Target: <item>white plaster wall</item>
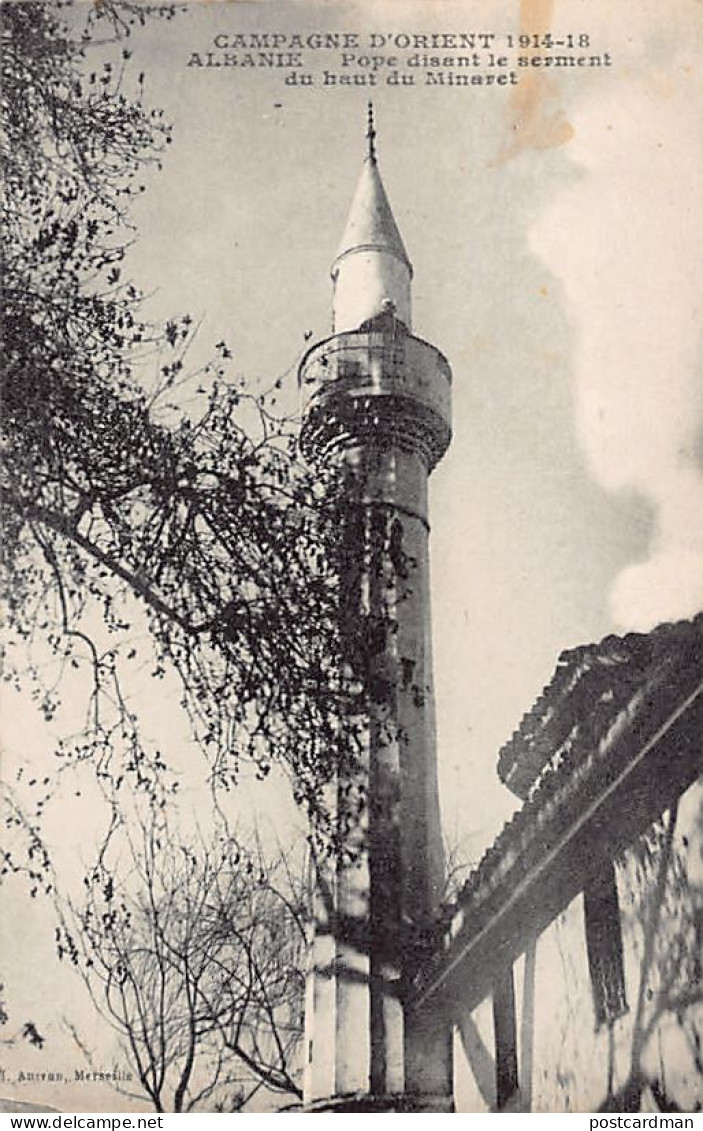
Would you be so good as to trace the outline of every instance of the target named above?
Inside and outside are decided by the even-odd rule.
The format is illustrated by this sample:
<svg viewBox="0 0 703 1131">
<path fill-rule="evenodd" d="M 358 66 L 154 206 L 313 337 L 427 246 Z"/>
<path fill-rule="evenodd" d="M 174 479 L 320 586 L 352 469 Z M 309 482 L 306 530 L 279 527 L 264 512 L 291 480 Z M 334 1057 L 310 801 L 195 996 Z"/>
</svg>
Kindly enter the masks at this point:
<svg viewBox="0 0 703 1131">
<path fill-rule="evenodd" d="M 523 955 L 515 967 L 516 1018 L 521 1095 L 516 1109 L 548 1112 L 597 1110 L 610 1092 L 617 1093 L 631 1075 L 633 1054 L 643 1075 L 663 1086 L 668 1100 L 687 1112 L 703 1104 L 703 1075 L 695 1061 L 695 1040 L 703 1038 L 703 987 L 687 978 L 702 934 L 695 937 L 696 907 L 703 908 L 703 783 L 698 782 L 680 800 L 663 898 L 655 899 L 656 859 L 649 861 L 644 888 L 642 867 L 632 852 L 616 867 L 623 929 L 624 961 L 629 1011 L 611 1029 L 596 1031 L 587 962 L 582 896 L 577 897 L 536 941 L 533 975 L 530 954 Z M 495 1102 L 492 1005 L 487 999 L 455 1033 L 455 1092 L 457 1112 L 489 1111 Z M 646 925 L 655 924 L 649 977 L 643 983 Z M 658 1111 L 650 1088 L 642 1092 L 642 1109 Z M 639 1034 L 643 1035 L 642 1049 L 638 1051 Z"/>
</svg>

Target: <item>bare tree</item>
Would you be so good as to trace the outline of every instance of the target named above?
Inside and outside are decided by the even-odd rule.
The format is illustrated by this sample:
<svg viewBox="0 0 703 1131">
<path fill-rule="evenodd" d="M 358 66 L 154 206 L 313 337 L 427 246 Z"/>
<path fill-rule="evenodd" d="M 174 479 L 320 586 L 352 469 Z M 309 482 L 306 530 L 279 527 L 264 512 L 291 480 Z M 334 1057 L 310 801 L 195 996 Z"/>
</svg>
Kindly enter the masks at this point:
<svg viewBox="0 0 703 1131">
<path fill-rule="evenodd" d="M 85 981 L 97 1010 L 117 1032 L 143 1092 L 157 1111 L 191 1111 L 202 1105 L 229 1110 L 240 1107 L 258 1088 L 300 1099 L 299 1067 L 306 918 L 305 883 L 293 874 L 284 852 L 269 860 L 260 845 L 246 851 L 222 828 L 212 842 L 182 843 L 152 807 L 137 833 L 125 829 L 120 860 L 115 837 L 108 854 L 116 860 L 111 866 L 105 855 L 85 881 L 85 900 L 65 913 L 57 937 L 60 952 L 71 958 Z"/>
</svg>

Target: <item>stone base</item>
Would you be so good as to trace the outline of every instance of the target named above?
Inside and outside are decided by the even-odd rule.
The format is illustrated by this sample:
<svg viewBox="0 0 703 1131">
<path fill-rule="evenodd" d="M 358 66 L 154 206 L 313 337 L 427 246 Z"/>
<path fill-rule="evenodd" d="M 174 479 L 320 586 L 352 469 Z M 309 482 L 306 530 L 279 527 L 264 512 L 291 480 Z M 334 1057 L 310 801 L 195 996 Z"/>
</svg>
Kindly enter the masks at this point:
<svg viewBox="0 0 703 1131">
<path fill-rule="evenodd" d="M 317 1100 L 297 1110 L 307 1113 L 320 1113 L 325 1112 L 342 1113 L 365 1112 L 388 1113 L 454 1113 L 453 1097 L 444 1095 L 414 1095 L 406 1094 L 376 1095 L 369 1093 L 354 1093 Z"/>
</svg>

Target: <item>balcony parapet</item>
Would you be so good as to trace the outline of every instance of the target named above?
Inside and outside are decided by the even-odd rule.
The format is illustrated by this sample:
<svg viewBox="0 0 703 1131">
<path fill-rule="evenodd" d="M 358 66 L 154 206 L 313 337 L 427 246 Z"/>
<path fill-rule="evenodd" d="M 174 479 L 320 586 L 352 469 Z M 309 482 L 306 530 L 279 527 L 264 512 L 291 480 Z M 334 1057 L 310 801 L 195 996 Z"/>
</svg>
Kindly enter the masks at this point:
<svg viewBox="0 0 703 1131">
<path fill-rule="evenodd" d="M 431 471 L 447 449 L 451 436 L 451 369 L 445 357 L 434 346 L 410 334 L 401 322 L 391 318 L 376 326 L 373 322 L 355 331 L 338 334 L 314 345 L 302 359 L 299 369 L 299 379 L 303 400 L 303 421 L 301 444 L 305 456 L 324 455 L 331 450 L 367 443 L 396 447 L 418 453 Z"/>
</svg>

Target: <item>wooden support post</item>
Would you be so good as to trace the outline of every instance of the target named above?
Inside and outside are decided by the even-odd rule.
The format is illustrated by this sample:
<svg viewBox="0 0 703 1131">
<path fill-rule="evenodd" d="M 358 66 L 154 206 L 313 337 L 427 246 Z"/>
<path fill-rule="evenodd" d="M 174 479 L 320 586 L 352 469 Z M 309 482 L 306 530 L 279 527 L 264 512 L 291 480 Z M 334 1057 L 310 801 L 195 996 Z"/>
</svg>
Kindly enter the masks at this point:
<svg viewBox="0 0 703 1131">
<path fill-rule="evenodd" d="M 493 995 L 493 1011 L 496 1059 L 496 1107 L 498 1111 L 503 1110 L 519 1088 L 516 1027 L 515 1000 L 512 963 L 503 970 L 496 980 Z"/>
</svg>

